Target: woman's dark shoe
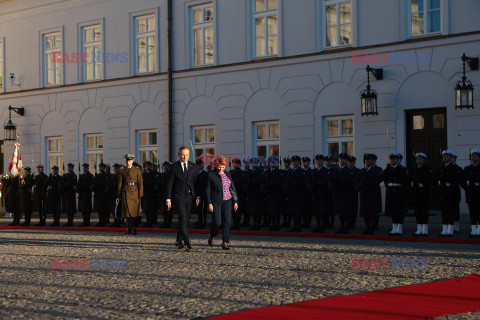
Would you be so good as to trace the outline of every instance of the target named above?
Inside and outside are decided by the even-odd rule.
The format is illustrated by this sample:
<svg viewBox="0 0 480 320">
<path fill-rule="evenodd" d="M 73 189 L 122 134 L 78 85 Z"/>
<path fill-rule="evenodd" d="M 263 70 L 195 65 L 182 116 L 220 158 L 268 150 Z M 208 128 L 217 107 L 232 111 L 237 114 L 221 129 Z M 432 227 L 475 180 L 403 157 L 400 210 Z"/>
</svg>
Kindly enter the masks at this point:
<svg viewBox="0 0 480 320">
<path fill-rule="evenodd" d="M 222 243 L 222 250 L 230 250 L 230 249 L 226 243 Z"/>
</svg>

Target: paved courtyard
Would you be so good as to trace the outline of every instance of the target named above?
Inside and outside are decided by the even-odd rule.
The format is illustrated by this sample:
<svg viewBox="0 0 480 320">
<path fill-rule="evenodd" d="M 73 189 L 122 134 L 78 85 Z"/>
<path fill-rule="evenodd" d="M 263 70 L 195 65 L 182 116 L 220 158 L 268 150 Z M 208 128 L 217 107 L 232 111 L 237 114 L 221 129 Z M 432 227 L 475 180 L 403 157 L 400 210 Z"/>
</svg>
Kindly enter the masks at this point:
<svg viewBox="0 0 480 320">
<path fill-rule="evenodd" d="M 115 232 L 98 232 L 2 229 L 0 235 L 0 319 L 66 319 L 195 319 L 252 308 L 289 303 L 344 294 L 354 294 L 368 291 L 469 275 L 480 271 L 480 249 L 478 245 L 394 242 L 359 240 L 232 236 L 231 251 L 221 251 L 219 238 L 213 247 L 207 247 L 207 235 L 192 235 L 192 241 L 195 251 L 189 253 L 175 249 L 173 234 L 142 233 L 135 237 Z M 95 258 L 107 259 L 111 262 L 128 259 L 128 264 L 107 265 L 105 270 L 93 264 Z M 480 313 L 447 318 L 479 319 Z M 89 259 L 88 263 L 77 265 L 78 259 Z M 388 259 L 388 263 L 379 263 L 371 259 Z M 357 258 L 368 259 L 370 269 L 366 269 L 365 261 Z M 68 266 L 72 269 L 51 269 Z M 52 258 L 56 259 L 52 266 Z"/>
</svg>

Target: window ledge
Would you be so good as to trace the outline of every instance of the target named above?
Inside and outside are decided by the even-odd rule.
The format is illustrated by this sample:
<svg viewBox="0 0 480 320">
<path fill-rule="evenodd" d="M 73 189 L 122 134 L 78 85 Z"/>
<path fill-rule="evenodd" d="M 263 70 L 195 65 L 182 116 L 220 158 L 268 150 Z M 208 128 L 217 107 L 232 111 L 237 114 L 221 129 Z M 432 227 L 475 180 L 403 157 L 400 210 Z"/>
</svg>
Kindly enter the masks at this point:
<svg viewBox="0 0 480 320">
<path fill-rule="evenodd" d="M 411 35 L 410 34 L 409 39 L 413 39 L 424 38 L 429 37 L 442 35 L 442 34 L 439 30 L 438 32 L 434 32 L 418 35 Z"/>
</svg>

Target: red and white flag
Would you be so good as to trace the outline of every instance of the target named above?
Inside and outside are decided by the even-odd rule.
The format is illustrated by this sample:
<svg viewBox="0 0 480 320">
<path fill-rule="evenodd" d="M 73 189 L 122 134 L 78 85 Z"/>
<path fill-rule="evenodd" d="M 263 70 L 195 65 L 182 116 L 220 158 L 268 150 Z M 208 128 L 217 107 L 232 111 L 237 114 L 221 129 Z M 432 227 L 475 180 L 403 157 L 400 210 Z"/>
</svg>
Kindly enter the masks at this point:
<svg viewBox="0 0 480 320">
<path fill-rule="evenodd" d="M 9 166 L 9 172 L 14 176 L 15 176 L 20 172 L 22 171 L 23 167 L 23 165 L 20 152 L 20 144 L 18 143 L 15 144 L 15 149 L 13 154 L 12 159 Z"/>
</svg>

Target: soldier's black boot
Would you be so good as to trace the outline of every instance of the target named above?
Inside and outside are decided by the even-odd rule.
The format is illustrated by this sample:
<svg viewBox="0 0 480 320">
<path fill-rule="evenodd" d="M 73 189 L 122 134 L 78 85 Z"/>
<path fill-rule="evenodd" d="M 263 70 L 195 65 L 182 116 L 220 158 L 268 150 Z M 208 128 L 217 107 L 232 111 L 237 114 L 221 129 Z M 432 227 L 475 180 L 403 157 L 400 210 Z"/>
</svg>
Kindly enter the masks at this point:
<svg viewBox="0 0 480 320">
<path fill-rule="evenodd" d="M 73 225 L 73 218 L 69 217 L 71 218 L 68 218 L 68 222 L 63 225 L 65 227 L 72 227 Z"/>
<path fill-rule="evenodd" d="M 37 226 L 45 226 L 45 220 L 44 219 L 40 219 L 40 221 L 36 224 L 34 225 Z"/>
</svg>

